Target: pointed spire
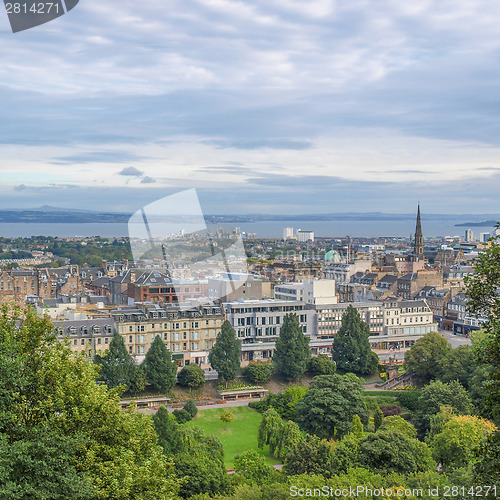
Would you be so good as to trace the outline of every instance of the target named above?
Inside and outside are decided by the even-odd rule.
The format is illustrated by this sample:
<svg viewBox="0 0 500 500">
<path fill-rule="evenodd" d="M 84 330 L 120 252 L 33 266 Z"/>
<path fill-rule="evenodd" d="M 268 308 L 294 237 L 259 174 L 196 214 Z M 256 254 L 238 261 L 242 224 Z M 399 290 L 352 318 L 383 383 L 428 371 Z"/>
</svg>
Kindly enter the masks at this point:
<svg viewBox="0 0 500 500">
<path fill-rule="evenodd" d="M 424 256 L 423 234 L 422 233 L 421 222 L 420 205 L 418 202 L 417 219 L 416 224 L 416 228 L 414 244 L 414 255 L 419 258 L 423 258 Z"/>
</svg>

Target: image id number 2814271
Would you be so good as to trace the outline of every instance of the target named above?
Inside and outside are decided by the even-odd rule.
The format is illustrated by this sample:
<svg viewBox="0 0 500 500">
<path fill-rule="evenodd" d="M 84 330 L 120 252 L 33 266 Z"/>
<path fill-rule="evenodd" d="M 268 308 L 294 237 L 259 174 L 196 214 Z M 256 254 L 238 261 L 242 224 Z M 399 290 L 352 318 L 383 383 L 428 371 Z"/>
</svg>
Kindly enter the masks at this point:
<svg viewBox="0 0 500 500">
<path fill-rule="evenodd" d="M 35 14 L 59 14 L 59 9 L 60 7 L 58 2 L 38 2 L 34 3 L 18 2 L 12 3 L 4 3 L 8 14 L 26 14 L 30 13 Z"/>
</svg>

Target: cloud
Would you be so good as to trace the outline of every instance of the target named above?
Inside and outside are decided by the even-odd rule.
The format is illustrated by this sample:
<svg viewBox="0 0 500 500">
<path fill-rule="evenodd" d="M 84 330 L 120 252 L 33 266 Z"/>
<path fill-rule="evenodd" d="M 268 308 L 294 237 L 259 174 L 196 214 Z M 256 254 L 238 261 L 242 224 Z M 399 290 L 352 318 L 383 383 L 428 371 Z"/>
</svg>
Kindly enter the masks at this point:
<svg viewBox="0 0 500 500">
<path fill-rule="evenodd" d="M 141 184 L 149 184 L 156 183 L 155 179 L 152 178 L 148 176 L 146 176 L 141 180 Z"/>
<path fill-rule="evenodd" d="M 134 176 L 139 177 L 143 175 L 143 172 L 142 172 L 136 168 L 131 166 L 132 167 L 127 167 L 123 169 L 123 170 L 119 172 L 119 175 L 124 176 Z"/>
<path fill-rule="evenodd" d="M 129 152 L 123 151 L 95 151 L 91 152 L 84 152 L 76 154 L 54 158 L 54 164 L 78 164 L 101 163 L 122 163 L 142 160 L 144 158 Z M 121 175 L 131 175 L 122 173 Z"/>
<path fill-rule="evenodd" d="M 14 190 L 17 191 L 23 191 L 27 189 L 27 186 L 25 184 L 21 184 L 19 185 L 14 187 Z"/>
<path fill-rule="evenodd" d="M 167 9 L 162 0 L 151 0 L 139 8 L 132 0 L 83 3 L 59 20 L 17 36 L 5 35 L 0 46 L 0 102 L 3 118 L 0 124 L 0 175 L 17 201 L 24 194 L 14 186 L 73 183 L 87 189 L 114 186 L 98 204 L 119 204 L 124 191 L 130 197 L 148 177 L 158 183 L 145 191 L 196 186 L 210 199 L 218 195 L 234 210 L 272 206 L 275 210 L 290 211 L 304 203 L 322 212 L 333 203 L 346 203 L 364 210 L 407 203 L 404 196 L 423 199 L 423 190 L 442 200 L 443 183 L 445 177 L 478 205 L 476 210 L 492 206 L 492 191 L 500 192 L 500 178 L 494 175 L 500 146 L 499 85 L 500 79 L 498 26 L 500 3 L 462 0 L 412 3 L 389 0 L 374 2 L 355 0 L 274 1 L 187 0 Z M 117 175 L 117 163 L 130 164 Z"/>
</svg>

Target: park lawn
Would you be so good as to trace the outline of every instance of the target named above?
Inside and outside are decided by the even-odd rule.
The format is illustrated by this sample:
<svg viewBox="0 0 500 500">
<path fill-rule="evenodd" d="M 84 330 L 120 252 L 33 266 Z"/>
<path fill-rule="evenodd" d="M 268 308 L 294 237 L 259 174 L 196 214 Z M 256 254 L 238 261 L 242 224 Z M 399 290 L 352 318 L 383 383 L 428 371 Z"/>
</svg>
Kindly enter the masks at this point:
<svg viewBox="0 0 500 500">
<path fill-rule="evenodd" d="M 258 449 L 258 430 L 262 417 L 260 413 L 246 406 L 241 407 L 233 407 L 227 408 L 233 413 L 234 417 L 233 421 L 227 424 L 220 420 L 220 416 L 225 409 L 223 408 L 200 410 L 194 419 L 184 425 L 201 427 L 208 434 L 215 434 L 221 441 L 224 448 L 225 463 L 228 468 L 233 467 L 235 456 L 249 450 L 254 449 L 266 458 L 267 463 L 270 465 L 281 463 L 281 461 L 269 455 L 269 451 L 267 446 L 262 449 Z"/>
</svg>

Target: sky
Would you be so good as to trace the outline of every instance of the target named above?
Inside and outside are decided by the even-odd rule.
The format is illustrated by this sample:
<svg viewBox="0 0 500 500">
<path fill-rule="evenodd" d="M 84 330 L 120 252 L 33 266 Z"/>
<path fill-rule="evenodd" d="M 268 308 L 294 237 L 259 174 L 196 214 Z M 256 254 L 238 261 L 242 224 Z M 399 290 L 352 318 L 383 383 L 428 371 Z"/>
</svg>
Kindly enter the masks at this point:
<svg viewBox="0 0 500 500">
<path fill-rule="evenodd" d="M 81 0 L 76 8 L 53 22 L 13 35 L 5 11 L 0 13 L 0 208 L 28 208 L 47 205 L 69 208 L 132 212 L 159 198 L 193 187 L 197 189 L 206 214 L 367 212 L 414 213 L 418 200 L 427 213 L 500 213 L 500 38 L 498 34 L 500 4 L 483 0 L 422 0 L 414 3 L 397 0 L 252 0 L 148 0 Z"/>
</svg>

